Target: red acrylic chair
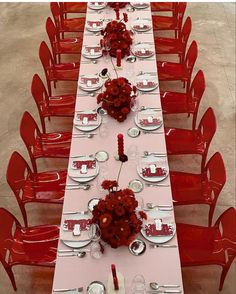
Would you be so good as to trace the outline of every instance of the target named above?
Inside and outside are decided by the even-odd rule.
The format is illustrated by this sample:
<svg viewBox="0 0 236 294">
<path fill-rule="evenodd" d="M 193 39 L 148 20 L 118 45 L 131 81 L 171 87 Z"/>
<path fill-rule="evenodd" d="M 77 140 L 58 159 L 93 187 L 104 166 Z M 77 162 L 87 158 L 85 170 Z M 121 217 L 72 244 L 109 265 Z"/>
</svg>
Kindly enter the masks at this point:
<svg viewBox="0 0 236 294">
<path fill-rule="evenodd" d="M 196 126 L 197 116 L 200 102 L 202 97 L 205 90 L 205 80 L 203 72 L 199 70 L 192 82 L 189 91 L 186 93 L 173 92 L 169 91 L 160 93 L 161 97 L 162 108 L 163 114 L 167 115 L 170 114 L 176 114 L 185 113 L 189 115 L 191 114 L 193 118 L 192 123 L 192 129 L 195 130 Z"/>
<path fill-rule="evenodd" d="M 64 199 L 65 186 L 67 174 L 67 170 L 54 171 L 50 171 L 35 173 L 31 170 L 29 166 L 23 157 L 19 153 L 15 151 L 12 155 L 9 161 L 6 176 L 7 181 L 13 192 L 16 198 L 21 211 L 23 216 L 25 226 L 28 227 L 28 223 L 26 209 L 25 207 L 27 203 L 37 203 L 58 204 L 62 204 Z"/>
<path fill-rule="evenodd" d="M 236 209 L 232 207 L 224 212 L 218 219 L 213 227 L 206 227 L 187 224 L 177 224 L 177 231 L 179 248 L 181 264 L 183 267 L 190 266 L 213 265 L 218 265 L 222 267 L 219 289 L 221 291 L 223 287 L 224 281 L 232 263 L 234 261 L 236 254 Z"/>
<path fill-rule="evenodd" d="M 83 39 L 82 37 L 77 37 L 60 39 L 60 37 L 52 20 L 49 16 L 46 22 L 46 29 L 50 42 L 52 50 L 54 61 L 58 63 L 61 63 L 61 55 L 64 54 L 81 54 L 81 51 Z"/>
<path fill-rule="evenodd" d="M 158 76 L 160 81 L 176 81 L 178 80 L 183 82 L 185 87 L 185 83 L 187 85 L 185 90 L 189 91 L 189 90 L 193 68 L 197 58 L 198 52 L 197 44 L 196 41 L 193 41 L 190 46 L 188 50 L 184 61 L 180 63 L 168 62 L 157 62 L 158 70 Z"/>
<path fill-rule="evenodd" d="M 204 171 L 205 164 L 208 151 L 211 141 L 215 133 L 216 129 L 216 120 L 214 112 L 212 108 L 208 108 L 201 120 L 197 129 L 193 130 L 174 128 L 165 128 L 166 142 L 168 155 L 194 154 L 202 156 L 201 169 L 202 174 Z"/>
<path fill-rule="evenodd" d="M 187 17 L 187 18 L 180 33 L 180 35 L 178 39 L 170 38 L 158 37 L 154 37 L 155 39 L 155 47 L 157 54 L 178 54 L 180 59 L 180 62 L 183 62 L 186 51 L 187 44 L 192 27 L 191 17 Z"/>
<path fill-rule="evenodd" d="M 187 4 L 184 2 L 179 2 L 179 3 L 175 5 L 175 8 L 173 12 L 173 16 L 167 16 L 153 15 L 152 17 L 153 25 L 153 29 L 154 31 L 165 30 L 170 30 L 175 32 L 175 38 L 178 38 L 182 27 L 183 18 L 184 16 Z"/>
<path fill-rule="evenodd" d="M 39 158 L 68 158 L 69 156 L 71 140 L 71 132 L 59 132 L 43 134 L 40 132 L 39 128 L 36 123 L 32 116 L 26 111 L 23 115 L 20 126 L 20 134 L 25 144 L 29 154 L 32 164 L 34 172 L 37 172 L 37 168 L 36 161 Z"/>
<path fill-rule="evenodd" d="M 84 31 L 85 21 L 85 17 L 77 18 L 65 19 L 63 13 L 64 12 L 61 12 L 59 5 L 55 2 L 51 2 L 50 4 L 51 12 L 53 16 L 54 20 L 58 33 L 64 37 L 64 33 L 77 33 L 82 32 Z"/>
<path fill-rule="evenodd" d="M 46 133 L 46 127 L 45 120 L 46 118 L 55 117 L 73 117 L 74 115 L 75 103 L 76 96 L 72 94 L 70 95 L 51 96 L 50 98 L 45 87 L 42 81 L 36 73 L 33 78 L 31 86 L 31 90 L 32 96 L 33 96 L 37 106 L 39 113 L 42 126 L 43 133 Z"/>
<path fill-rule="evenodd" d="M 67 14 L 74 13 L 86 13 L 87 7 L 87 3 L 85 2 L 59 2 L 61 12 L 62 12 L 65 17 L 66 18 L 67 18 Z"/>
<path fill-rule="evenodd" d="M 224 163 L 221 154 L 217 151 L 211 158 L 206 165 L 204 169 L 203 173 L 199 174 L 188 173 L 175 171 L 171 171 L 170 174 L 172 193 L 175 205 L 205 204 L 209 206 L 208 227 L 212 225 L 212 220 L 217 200 L 219 195 L 225 184 L 226 180 L 226 173 Z"/>
<path fill-rule="evenodd" d="M 56 83 L 58 81 L 76 81 L 78 80 L 80 64 L 79 62 L 71 63 L 64 63 L 56 64 L 50 51 L 46 43 L 42 42 L 39 49 L 39 56 L 44 69 L 48 87 L 49 96 L 52 96 L 51 83 L 52 82 L 54 82 L 54 87 Z"/>
<path fill-rule="evenodd" d="M 55 265 L 57 250 L 59 235 L 59 230 L 58 226 L 49 225 L 35 226 L 26 228 L 21 226 L 18 220 L 9 212 L 5 208 L 0 208 L 0 260 L 11 281 L 13 287 L 16 292 L 17 289 L 14 274 L 11 268 L 16 265 L 25 265 L 49 267 L 54 267 Z"/>
<path fill-rule="evenodd" d="M 176 9 L 176 5 L 178 5 L 178 2 L 151 2 L 151 11 L 154 12 L 170 12 L 174 13 L 174 12 Z"/>
</svg>

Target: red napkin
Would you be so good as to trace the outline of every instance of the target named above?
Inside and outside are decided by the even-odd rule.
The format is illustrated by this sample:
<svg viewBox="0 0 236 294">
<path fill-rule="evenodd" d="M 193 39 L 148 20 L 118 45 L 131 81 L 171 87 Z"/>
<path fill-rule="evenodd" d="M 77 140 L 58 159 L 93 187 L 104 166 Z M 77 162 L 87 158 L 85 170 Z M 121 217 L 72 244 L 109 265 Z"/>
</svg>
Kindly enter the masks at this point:
<svg viewBox="0 0 236 294">
<path fill-rule="evenodd" d="M 148 80 L 147 85 L 144 85 L 142 81 L 137 83 L 137 87 L 142 88 L 151 88 L 155 86 L 157 84 L 155 82 L 149 81 Z"/>
<path fill-rule="evenodd" d="M 85 84 L 87 84 L 88 81 L 91 81 L 92 84 L 97 84 L 99 82 L 99 78 L 91 78 L 81 77 L 81 82 Z"/>
<path fill-rule="evenodd" d="M 166 172 L 164 168 L 156 167 L 156 171 L 155 173 L 151 173 L 151 169 L 148 167 L 146 168 L 142 168 L 142 175 L 145 177 L 160 177 L 166 175 Z"/>
<path fill-rule="evenodd" d="M 154 118 L 152 122 L 148 122 L 148 119 L 142 119 L 138 122 L 143 126 L 158 126 L 161 122 L 159 119 L 155 118 Z"/>
<path fill-rule="evenodd" d="M 81 165 L 86 165 L 88 169 L 91 168 L 95 168 L 96 166 L 96 160 L 81 161 L 77 160 L 79 161 L 73 161 L 72 166 L 78 169 L 79 169 L 83 166 Z"/>
<path fill-rule="evenodd" d="M 101 26 L 102 25 L 102 21 L 87 21 L 88 25 L 92 27 L 95 23 L 96 25 L 97 26 Z"/>
<path fill-rule="evenodd" d="M 88 229 L 89 225 L 91 224 L 91 220 L 89 219 L 90 220 L 85 219 L 75 220 L 69 219 L 64 221 L 64 226 L 68 228 L 68 230 L 73 230 L 75 225 L 78 224 L 80 225 L 80 230 L 84 230 L 83 231 Z"/>
<path fill-rule="evenodd" d="M 145 50 L 145 52 L 143 52 L 140 50 L 139 50 L 135 52 L 136 56 L 141 56 L 139 57 L 144 56 L 148 56 L 152 54 L 153 52 L 150 50 Z"/>
<path fill-rule="evenodd" d="M 85 117 L 86 119 L 87 117 L 88 121 L 93 121 L 97 120 L 97 113 L 92 113 L 88 114 L 82 113 L 77 113 L 77 119 L 82 121 Z"/>
<path fill-rule="evenodd" d="M 172 227 L 171 227 L 167 224 L 162 224 L 162 229 L 160 230 L 156 230 L 156 225 L 154 224 L 149 224 L 145 226 L 145 231 L 147 236 L 166 236 L 171 235 L 173 234 L 173 230 Z"/>
</svg>

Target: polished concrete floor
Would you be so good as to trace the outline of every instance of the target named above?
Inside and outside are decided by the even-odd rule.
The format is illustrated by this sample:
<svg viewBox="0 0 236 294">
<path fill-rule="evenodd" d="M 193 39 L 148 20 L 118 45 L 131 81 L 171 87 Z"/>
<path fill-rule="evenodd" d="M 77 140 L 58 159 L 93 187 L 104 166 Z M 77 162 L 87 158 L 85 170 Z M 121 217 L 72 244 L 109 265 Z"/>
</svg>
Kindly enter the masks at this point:
<svg viewBox="0 0 236 294">
<path fill-rule="evenodd" d="M 36 107 L 30 92 L 31 79 L 34 73 L 38 73 L 43 77 L 43 72 L 38 56 L 38 48 L 41 41 L 47 39 L 45 31 L 45 22 L 50 13 L 49 4 L 0 3 L 0 97 L 0 161 L 1 165 L 0 174 L 0 206 L 9 209 L 21 221 L 21 215 L 15 199 L 6 182 L 5 175 L 9 157 L 14 150 L 19 151 L 28 161 L 28 155 L 19 135 L 19 124 L 23 111 L 28 110 L 39 121 Z M 199 119 L 209 106 L 213 106 L 217 119 L 217 132 L 213 139 L 209 152 L 208 158 L 217 151 L 221 152 L 226 166 L 227 176 L 227 182 L 220 196 L 214 219 L 230 206 L 235 206 L 235 52 L 235 3 L 188 3 L 186 14 L 191 16 L 193 23 L 191 38 L 197 40 L 199 47 L 199 54 L 193 74 L 199 69 L 203 69 L 206 79 L 206 90 L 200 106 Z M 16 266 L 14 270 L 19 294 L 45 294 L 50 293 L 54 270 L 36 267 Z M 213 294 L 218 293 L 218 284 L 221 270 L 216 266 L 204 266 L 206 267 L 186 268 L 182 270 L 186 294 Z M 31 225 L 42 223 L 59 223 L 61 207 L 57 205 L 28 205 L 27 209 Z M 199 206 L 176 207 L 176 221 L 206 225 L 208 208 Z M 194 156 L 170 158 L 170 165 L 173 169 L 199 172 L 199 159 Z M 236 267 L 234 262 L 226 279 L 222 294 L 236 294 Z M 71 119 L 53 119 L 48 125 L 48 130 L 67 130 L 71 128 Z M 0 294 L 9 294 L 14 293 L 8 278 L 1 265 L 0 267 Z M 190 120 L 185 116 L 173 116 L 166 119 L 166 124 L 171 126 L 190 127 Z M 66 161 L 52 160 L 41 160 L 40 165 L 42 170 L 50 168 L 66 167 Z M 71 83 L 61 83 L 57 92 L 72 90 L 76 85 Z M 161 88 L 182 90 L 178 83 L 164 83 Z"/>
</svg>

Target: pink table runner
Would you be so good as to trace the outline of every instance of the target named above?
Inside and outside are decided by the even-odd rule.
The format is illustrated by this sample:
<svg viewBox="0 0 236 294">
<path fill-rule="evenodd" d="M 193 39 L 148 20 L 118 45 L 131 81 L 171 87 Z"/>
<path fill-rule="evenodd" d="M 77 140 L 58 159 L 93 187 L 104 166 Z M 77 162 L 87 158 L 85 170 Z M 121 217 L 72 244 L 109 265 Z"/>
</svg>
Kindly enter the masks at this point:
<svg viewBox="0 0 236 294">
<path fill-rule="evenodd" d="M 110 270 L 111 263 L 116 263 L 117 269 L 125 276 L 125 281 L 126 293 L 131 293 L 131 283 L 135 275 L 140 274 L 144 275 L 147 290 L 150 282 L 155 281 L 161 285 L 166 284 L 179 284 L 183 294 L 183 289 L 181 271 L 178 248 L 149 248 L 149 244 L 146 240 L 147 249 L 144 255 L 136 257 L 130 254 L 127 247 L 113 249 L 107 246 L 101 259 L 93 259 L 88 253 L 85 258 L 81 259 L 77 257 L 58 257 L 57 259 L 53 284 L 53 289 L 69 289 L 73 288 L 84 287 L 84 294 L 89 283 L 96 280 L 103 282 L 106 286 Z M 166 147 L 164 134 L 142 134 L 136 138 L 130 138 L 127 134 L 128 129 L 135 126 L 134 119 L 134 114 L 132 111 L 125 122 L 119 123 L 111 117 L 106 116 L 106 123 L 96 130 L 97 135 L 93 139 L 85 138 L 73 138 L 72 140 L 70 156 L 94 154 L 100 150 L 106 150 L 109 154 L 109 160 L 105 163 L 100 163 L 100 167 L 103 171 L 92 183 L 93 185 L 89 191 L 80 190 L 66 190 L 63 211 L 83 211 L 87 210 L 87 204 L 90 199 L 95 197 L 99 198 L 105 195 L 105 191 L 101 191 L 97 184 L 105 178 L 110 179 L 116 179 L 120 164 L 114 158 L 117 152 L 117 133 L 124 133 L 125 151 L 134 150 L 136 145 L 141 156 L 145 150 L 166 153 Z M 140 193 L 135 195 L 140 196 L 144 199 L 145 203 L 150 202 L 157 204 L 172 204 L 171 186 L 167 187 L 147 187 Z M 141 71 L 148 72 L 157 72 L 155 55 L 151 61 L 145 60 L 137 60 L 133 65 L 122 60 L 122 70 L 118 70 L 118 74 L 132 80 L 134 75 Z M 80 71 L 80 75 L 95 74 L 99 72 L 104 68 L 108 68 L 111 78 L 116 78 L 111 62 L 106 62 L 104 59 L 100 58 L 97 64 L 81 64 Z M 119 181 L 120 187 L 126 188 L 130 180 L 138 178 L 136 168 L 137 162 L 131 158 L 123 168 Z M 77 93 L 76 110 L 90 110 L 97 107 L 96 97 L 85 96 L 81 98 L 83 91 L 78 88 Z M 160 95 L 151 95 L 147 94 L 137 96 L 140 104 L 149 107 L 161 107 Z M 110 13 L 104 11 L 100 14 L 91 13 L 89 7 L 86 14 L 87 20 L 97 20 L 105 18 L 110 18 L 115 19 L 115 13 L 113 9 L 106 8 Z M 151 12 L 149 8 L 148 10 L 128 13 L 129 20 L 127 25 L 128 29 L 137 17 L 151 19 Z M 99 44 L 101 36 L 94 36 L 90 34 L 85 30 L 83 45 L 94 45 Z M 146 34 L 135 34 L 134 38 L 135 42 L 154 42 L 153 36 L 153 32 L 150 31 Z M 177 235 L 166 244 L 177 244 Z M 59 249 L 69 249 L 60 240 L 59 245 Z M 170 221 L 174 221 L 174 211 L 169 211 Z M 161 183 L 170 184 L 169 177 Z M 71 178 L 67 178 L 67 184 L 72 183 Z M 154 91 L 159 93 L 159 88 Z M 80 60 L 86 60 L 83 56 Z M 77 132 L 74 127 L 73 133 Z M 138 238 L 143 239 L 140 234 Z"/>
</svg>

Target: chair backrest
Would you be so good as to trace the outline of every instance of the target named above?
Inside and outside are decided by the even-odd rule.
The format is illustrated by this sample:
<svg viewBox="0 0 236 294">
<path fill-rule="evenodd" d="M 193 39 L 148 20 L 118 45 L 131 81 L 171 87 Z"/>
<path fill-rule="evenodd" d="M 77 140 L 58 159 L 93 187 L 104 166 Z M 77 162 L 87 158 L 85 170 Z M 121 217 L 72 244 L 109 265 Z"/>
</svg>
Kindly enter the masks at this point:
<svg viewBox="0 0 236 294">
<path fill-rule="evenodd" d="M 34 155 L 36 144 L 38 139 L 41 138 L 41 133 L 35 121 L 31 115 L 27 112 L 24 112 L 23 116 L 21 120 L 20 127 L 20 133 L 21 137 L 25 144 L 29 154 L 32 164 L 34 172 L 37 172 L 37 169 L 35 160 Z"/>
<path fill-rule="evenodd" d="M 188 93 L 188 98 L 189 108 L 194 102 L 195 111 L 193 115 L 193 118 L 192 129 L 195 130 L 196 126 L 197 115 L 201 99 L 205 90 L 205 78 L 203 73 L 202 70 L 199 70 L 195 76 L 191 84 L 190 89 Z"/>
<path fill-rule="evenodd" d="M 208 149 L 211 141 L 216 131 L 216 118 L 213 110 L 210 106 L 204 114 L 199 124 L 198 128 L 199 134 L 201 134 L 202 139 L 205 145 L 206 150 Z"/>
<path fill-rule="evenodd" d="M 188 72 L 190 76 L 191 76 L 193 69 L 195 63 L 198 55 L 198 49 L 196 41 L 192 41 L 192 42 L 187 52 L 184 63 L 185 67 L 185 68 Z"/>
<path fill-rule="evenodd" d="M 226 256 L 226 260 L 227 262 L 226 267 L 228 270 L 230 266 L 236 256 L 236 209 L 232 207 L 231 207 L 221 214 L 221 215 L 218 219 L 215 224 L 215 226 L 219 227 L 221 234 L 223 246 L 225 250 Z M 221 240 L 217 240 L 218 242 Z"/>
<path fill-rule="evenodd" d="M 184 45 L 184 52 L 186 49 L 187 44 L 192 28 L 192 22 L 190 17 L 188 16 L 186 20 L 185 21 L 185 22 L 181 31 L 180 38 L 180 40 L 182 44 L 183 47 Z"/>
<path fill-rule="evenodd" d="M 210 159 L 206 165 L 204 172 L 205 177 L 204 177 L 207 182 L 207 187 L 208 191 L 204 191 L 209 195 L 210 195 L 212 200 L 216 203 L 217 200 L 219 195 L 225 184 L 226 180 L 226 172 L 224 162 L 222 157 L 220 153 L 216 152 Z"/>
<path fill-rule="evenodd" d="M 27 216 L 24 204 L 22 201 L 23 192 L 26 184 L 27 179 L 28 180 L 32 180 L 33 182 L 33 175 L 31 170 L 28 164 L 25 160 L 19 153 L 15 151 L 11 156 L 10 160 L 9 161 L 7 169 L 6 176 L 7 181 L 13 192 L 16 198 L 21 211 L 23 216 L 24 222 L 26 227 L 28 226 L 27 217 Z"/>
<path fill-rule="evenodd" d="M 53 54 L 54 62 L 56 62 L 56 49 L 58 45 L 59 40 L 60 42 L 59 34 L 51 18 L 49 16 L 46 21 L 46 29 L 50 42 Z"/>
<path fill-rule="evenodd" d="M 53 16 L 56 27 L 58 32 L 62 28 L 63 24 L 63 14 L 57 2 L 51 2 L 50 5 L 51 12 Z"/>
<path fill-rule="evenodd" d="M 39 113 L 42 126 L 43 133 L 47 132 L 46 131 L 46 128 L 44 118 L 44 114 L 47 113 L 49 114 L 50 113 L 49 104 L 49 98 L 48 93 L 41 79 L 38 74 L 35 74 L 33 77 L 31 86 L 31 90 L 32 96 L 33 96 L 37 106 Z"/>
<path fill-rule="evenodd" d="M 5 209 L 4 208 L 0 208 L 0 262 L 1 262 L 9 277 L 15 290 L 16 290 L 16 286 L 13 272 L 9 263 L 10 259 L 10 253 L 14 238 L 14 235 L 16 227 L 21 227 L 21 226 L 17 219 L 9 212 Z"/>
</svg>

